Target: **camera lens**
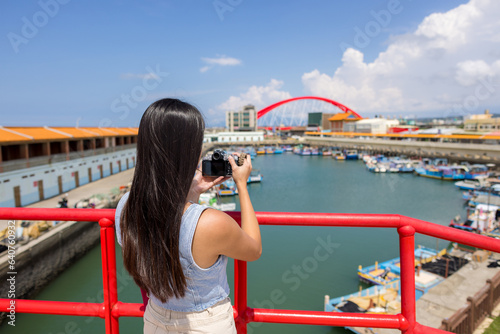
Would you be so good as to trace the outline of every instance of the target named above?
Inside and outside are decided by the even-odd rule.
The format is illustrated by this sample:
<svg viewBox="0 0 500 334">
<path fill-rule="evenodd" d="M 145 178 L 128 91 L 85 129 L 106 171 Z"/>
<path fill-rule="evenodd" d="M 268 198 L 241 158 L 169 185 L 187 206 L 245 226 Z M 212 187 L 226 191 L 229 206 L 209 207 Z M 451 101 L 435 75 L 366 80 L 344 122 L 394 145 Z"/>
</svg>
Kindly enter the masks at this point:
<svg viewBox="0 0 500 334">
<path fill-rule="evenodd" d="M 221 152 L 217 150 L 215 152 L 214 150 L 213 156 L 213 160 L 220 160 L 221 158 Z"/>
</svg>

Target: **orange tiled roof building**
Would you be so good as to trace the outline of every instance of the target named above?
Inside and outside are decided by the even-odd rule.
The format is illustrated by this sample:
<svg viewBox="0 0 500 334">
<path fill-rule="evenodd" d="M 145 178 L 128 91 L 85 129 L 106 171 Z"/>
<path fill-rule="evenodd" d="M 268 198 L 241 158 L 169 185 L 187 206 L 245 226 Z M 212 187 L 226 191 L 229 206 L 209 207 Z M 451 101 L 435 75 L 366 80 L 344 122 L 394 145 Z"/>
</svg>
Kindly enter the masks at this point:
<svg viewBox="0 0 500 334">
<path fill-rule="evenodd" d="M 138 128 L 115 128 L 81 127 L 4 127 L 0 126 L 0 172 L 4 172 L 10 169 L 4 163 L 11 160 L 25 161 L 24 167 L 31 167 L 30 159 L 40 160 L 40 158 L 46 157 L 47 158 L 57 156 L 58 160 L 69 160 L 73 158 L 99 154 L 111 151 L 120 150 L 137 143 Z"/>
<path fill-rule="evenodd" d="M 361 120 L 363 118 L 361 118 L 351 112 L 347 113 L 343 112 L 336 114 L 327 120 L 329 121 L 331 126 L 330 128 L 332 132 L 344 132 L 344 124 L 350 122 Z"/>
</svg>

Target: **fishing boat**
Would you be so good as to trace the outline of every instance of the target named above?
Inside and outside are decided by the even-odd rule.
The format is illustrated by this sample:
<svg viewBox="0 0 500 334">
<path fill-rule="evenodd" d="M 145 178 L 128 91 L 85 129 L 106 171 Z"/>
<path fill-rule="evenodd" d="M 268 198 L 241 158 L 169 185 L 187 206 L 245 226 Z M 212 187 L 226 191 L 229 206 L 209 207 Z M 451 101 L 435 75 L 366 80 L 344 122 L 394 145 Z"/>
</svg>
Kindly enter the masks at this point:
<svg viewBox="0 0 500 334">
<path fill-rule="evenodd" d="M 414 166 L 414 162 L 411 160 L 396 160 L 395 163 L 399 173 L 411 173 L 413 172 L 415 168 Z"/>
<path fill-rule="evenodd" d="M 377 162 L 373 171 L 376 173 L 386 173 L 388 171 L 390 163 L 386 162 Z"/>
<path fill-rule="evenodd" d="M 275 152 L 274 148 L 272 147 L 268 147 L 265 149 L 265 153 L 268 154 L 274 154 Z"/>
<path fill-rule="evenodd" d="M 305 156 L 310 156 L 311 154 L 312 153 L 310 148 L 303 148 L 300 154 L 300 155 Z"/>
<path fill-rule="evenodd" d="M 389 172 L 394 173 L 399 173 L 400 171 L 401 165 L 395 162 L 390 161 L 392 162 L 389 163 L 388 170 Z"/>
<path fill-rule="evenodd" d="M 282 154 L 283 152 L 284 151 L 280 148 L 275 148 L 274 150 L 274 154 Z"/>
<path fill-rule="evenodd" d="M 482 164 L 475 164 L 468 167 L 468 171 L 465 174 L 465 179 L 472 180 L 479 178 L 487 178 L 489 174 L 489 170 L 487 166 Z"/>
<path fill-rule="evenodd" d="M 236 210 L 236 203 L 218 203 L 217 199 L 216 194 L 215 192 L 208 192 L 201 194 L 199 200 L 199 204 L 209 206 L 216 209 L 223 211 L 232 211 Z"/>
<path fill-rule="evenodd" d="M 374 314 L 397 314 L 401 313 L 401 296 L 400 279 L 383 286 L 376 285 L 366 289 L 361 289 L 357 292 L 331 299 L 328 295 L 325 296 L 324 305 L 324 312 L 331 312 L 365 313 Z M 418 270 L 415 275 L 415 300 L 419 299 L 432 288 L 444 281 L 443 277 L 437 274 L 423 270 Z M 345 328 L 355 333 L 365 334 L 366 328 L 350 327 Z M 377 333 L 377 328 L 370 328 L 369 333 Z"/>
<path fill-rule="evenodd" d="M 478 204 L 472 212 L 468 211 L 467 217 L 464 222 L 460 222 L 460 216 L 455 217 L 450 223 L 449 226 L 455 228 L 463 230 L 472 232 L 485 233 L 489 233 L 499 228 L 500 210 L 500 206 L 496 205 Z"/>
<path fill-rule="evenodd" d="M 444 180 L 463 180 L 465 177 L 465 173 L 469 170 L 464 166 L 459 166 L 429 165 L 431 166 L 420 167 L 415 169 L 415 175 L 426 177 Z"/>
<path fill-rule="evenodd" d="M 258 156 L 259 155 L 263 155 L 266 154 L 266 151 L 264 147 L 259 147 L 256 152 Z"/>
<path fill-rule="evenodd" d="M 320 155 L 319 149 L 317 148 L 313 148 L 311 151 L 311 155 L 316 156 Z"/>
<path fill-rule="evenodd" d="M 235 184 L 233 180 L 231 179 L 229 180 L 228 180 L 219 185 L 217 189 L 217 194 L 220 196 L 233 196 L 237 194 L 238 192 Z"/>
<path fill-rule="evenodd" d="M 470 200 L 474 200 L 479 197 L 490 198 L 493 196 L 498 197 L 500 197 L 500 185 L 498 184 L 494 184 L 496 185 L 482 187 L 478 189 L 474 190 L 469 190 L 465 192 L 463 192 L 463 199 L 470 201 Z"/>
<path fill-rule="evenodd" d="M 248 146 L 250 147 L 247 147 L 242 151 L 248 154 L 246 155 L 250 155 L 250 156 L 252 160 L 256 157 L 257 153 L 254 147 Z"/>
<path fill-rule="evenodd" d="M 455 186 L 462 190 L 474 190 L 479 189 L 484 186 L 486 185 L 486 178 L 484 177 L 478 177 L 478 178 L 471 180 L 472 179 L 467 179 L 460 181 L 455 182 Z"/>
<path fill-rule="evenodd" d="M 374 313 L 382 313 L 391 312 L 387 309 L 390 307 L 394 309 L 396 315 L 400 309 L 400 293 L 400 282 L 399 280 L 383 286 L 374 286 L 343 296 L 330 299 L 329 296 L 325 296 L 325 312 L 346 312 L 363 313 L 367 312 Z M 378 309 L 379 306 L 383 309 Z M 396 301 L 396 303 L 391 302 Z"/>
<path fill-rule="evenodd" d="M 388 284 L 400 279 L 400 258 L 399 257 L 380 263 L 376 262 L 374 265 L 366 267 L 359 266 L 358 271 L 358 276 L 361 281 L 371 284 L 380 285 Z M 438 253 L 434 250 L 420 245 L 415 251 L 415 266 L 431 261 L 436 258 L 446 254 L 446 249 L 444 249 Z"/>
<path fill-rule="evenodd" d="M 328 149 L 325 149 L 320 152 L 322 156 L 332 156 L 332 151 Z"/>
<path fill-rule="evenodd" d="M 336 160 L 341 160 L 341 161 L 345 160 L 345 156 L 343 152 L 339 151 L 334 151 L 332 154 L 332 158 Z"/>
<path fill-rule="evenodd" d="M 259 171 L 260 170 L 252 170 L 250 175 L 247 181 L 247 183 L 256 183 L 261 182 L 263 177 L 262 176 Z"/>
<path fill-rule="evenodd" d="M 347 150 L 345 154 L 345 159 L 348 160 L 358 160 L 359 156 L 358 155 L 358 151 L 356 150 Z"/>
<path fill-rule="evenodd" d="M 375 168 L 377 167 L 376 161 L 375 163 L 369 162 L 365 164 L 366 168 L 371 172 L 375 172 Z"/>
<path fill-rule="evenodd" d="M 482 204 L 487 205 L 493 205 L 500 206 L 500 196 L 494 196 L 490 194 L 486 195 L 482 194 L 480 195 L 472 196 L 468 202 L 468 205 L 472 207 L 477 207 L 477 206 Z"/>
</svg>

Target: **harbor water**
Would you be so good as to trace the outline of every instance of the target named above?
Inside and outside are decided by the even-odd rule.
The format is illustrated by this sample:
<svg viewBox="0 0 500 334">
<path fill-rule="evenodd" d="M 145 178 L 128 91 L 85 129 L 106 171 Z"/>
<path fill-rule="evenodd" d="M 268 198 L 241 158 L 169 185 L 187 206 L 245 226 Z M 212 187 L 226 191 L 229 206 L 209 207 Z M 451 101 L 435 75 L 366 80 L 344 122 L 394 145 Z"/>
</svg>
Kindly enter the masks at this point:
<svg viewBox="0 0 500 334">
<path fill-rule="evenodd" d="M 259 169 L 264 176 L 262 182 L 248 185 L 255 211 L 294 212 L 356 213 L 388 213 L 404 215 L 446 226 L 457 214 L 466 216 L 460 191 L 450 182 L 418 177 L 412 174 L 376 174 L 368 172 L 361 161 L 336 161 L 330 157 L 312 156 L 300 156 L 289 153 L 280 155 L 257 156 L 252 162 L 255 169 Z M 258 261 L 248 264 L 248 302 L 251 307 L 284 309 L 323 310 L 324 294 L 335 297 L 358 291 L 360 284 L 356 273 L 358 265 L 367 266 L 377 261 L 383 261 L 399 256 L 398 237 L 396 229 L 373 229 L 363 228 L 262 226 L 263 255 Z M 102 302 L 102 280 L 100 247 L 96 247 L 68 269 L 42 291 L 36 298 L 42 300 Z M 24 314 L 16 314 L 16 327 L 3 324 L 0 329 L 1 333 L 36 333 L 59 334 L 104 333 L 104 320 L 98 318 Z M 249 324 L 248 333 L 350 333 L 342 328 L 269 324 Z M 117 244 L 118 288 L 119 300 L 126 302 L 141 302 L 140 292 L 123 268 L 119 245 Z M 142 333 L 142 323 L 141 318 L 120 318 L 120 333 Z M 417 234 L 415 243 L 432 248 L 445 248 L 448 242 Z M 228 274 L 231 290 L 233 286 L 233 263 L 229 261 Z M 221 198 L 222 202 L 237 202 L 237 198 Z"/>
</svg>

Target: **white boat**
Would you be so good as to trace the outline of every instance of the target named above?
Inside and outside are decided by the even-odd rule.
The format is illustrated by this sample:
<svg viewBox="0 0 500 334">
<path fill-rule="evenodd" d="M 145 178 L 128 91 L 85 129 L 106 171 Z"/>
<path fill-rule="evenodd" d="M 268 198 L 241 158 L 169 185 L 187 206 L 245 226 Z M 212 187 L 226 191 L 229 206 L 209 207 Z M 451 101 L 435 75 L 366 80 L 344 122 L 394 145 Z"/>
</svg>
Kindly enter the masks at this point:
<svg viewBox="0 0 500 334">
<path fill-rule="evenodd" d="M 259 170 L 252 170 L 250 175 L 247 181 L 247 183 L 254 183 L 261 182 L 262 180 L 262 174 L 260 174 Z"/>
<path fill-rule="evenodd" d="M 216 209 L 223 211 L 232 211 L 236 210 L 236 203 L 218 203 L 217 199 L 216 194 L 215 192 L 208 192 L 201 194 L 199 200 L 199 204 L 209 206 Z"/>
<path fill-rule="evenodd" d="M 471 179 L 467 179 L 456 182 L 455 183 L 455 187 L 456 185 L 459 189 L 466 190 L 475 190 L 485 186 L 487 182 L 486 181 L 486 177 L 481 178 L 477 178 L 472 180 Z"/>
</svg>

